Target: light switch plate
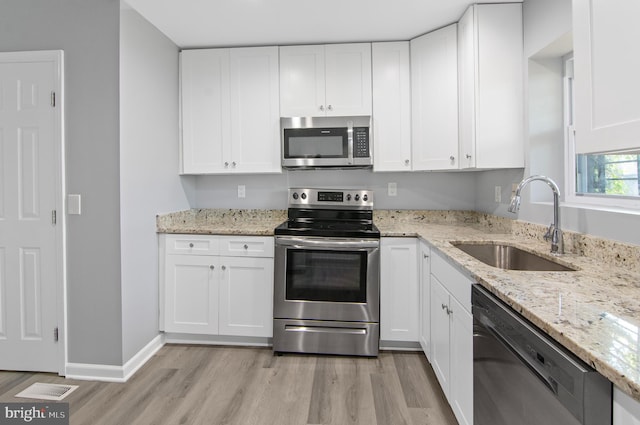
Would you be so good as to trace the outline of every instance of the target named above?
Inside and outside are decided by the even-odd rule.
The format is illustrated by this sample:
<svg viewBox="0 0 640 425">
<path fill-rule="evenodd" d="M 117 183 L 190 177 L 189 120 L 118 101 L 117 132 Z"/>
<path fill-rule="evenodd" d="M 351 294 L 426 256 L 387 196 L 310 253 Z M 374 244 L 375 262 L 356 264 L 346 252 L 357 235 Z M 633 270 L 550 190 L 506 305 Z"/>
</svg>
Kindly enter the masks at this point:
<svg viewBox="0 0 640 425">
<path fill-rule="evenodd" d="M 70 215 L 81 215 L 81 195 L 79 194 L 70 194 L 68 195 L 67 204 L 67 213 Z"/>
<path fill-rule="evenodd" d="M 237 187 L 238 193 L 238 198 L 245 198 L 246 194 L 246 186 L 244 185 L 238 185 L 238 189 Z"/>
</svg>

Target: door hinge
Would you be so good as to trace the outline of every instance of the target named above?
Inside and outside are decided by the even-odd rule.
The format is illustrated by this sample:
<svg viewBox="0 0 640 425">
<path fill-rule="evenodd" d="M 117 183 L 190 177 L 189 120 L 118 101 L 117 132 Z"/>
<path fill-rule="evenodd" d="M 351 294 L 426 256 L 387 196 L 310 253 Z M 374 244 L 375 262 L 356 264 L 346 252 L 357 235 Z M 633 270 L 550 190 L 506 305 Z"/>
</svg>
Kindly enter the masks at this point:
<svg viewBox="0 0 640 425">
<path fill-rule="evenodd" d="M 59 328 L 55 326 L 53 334 L 54 338 L 54 342 L 58 342 L 59 340 Z"/>
<path fill-rule="evenodd" d="M 51 91 L 51 106 L 54 107 L 56 106 L 56 95 L 55 91 Z"/>
<path fill-rule="evenodd" d="M 52 221 L 52 225 L 56 225 L 57 223 L 57 212 L 56 210 L 52 210 L 51 221 Z"/>
</svg>

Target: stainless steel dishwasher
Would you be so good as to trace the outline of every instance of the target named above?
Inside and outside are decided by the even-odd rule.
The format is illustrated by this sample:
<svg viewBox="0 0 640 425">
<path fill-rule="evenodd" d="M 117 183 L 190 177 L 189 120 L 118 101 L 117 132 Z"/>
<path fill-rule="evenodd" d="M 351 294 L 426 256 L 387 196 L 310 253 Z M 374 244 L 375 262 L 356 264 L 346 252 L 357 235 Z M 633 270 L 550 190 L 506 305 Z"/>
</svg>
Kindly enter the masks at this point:
<svg viewBox="0 0 640 425">
<path fill-rule="evenodd" d="M 479 285 L 474 285 L 472 292 L 474 380 L 474 425 L 610 425 L 612 420 L 612 384 L 605 378 L 547 336 Z"/>
</svg>

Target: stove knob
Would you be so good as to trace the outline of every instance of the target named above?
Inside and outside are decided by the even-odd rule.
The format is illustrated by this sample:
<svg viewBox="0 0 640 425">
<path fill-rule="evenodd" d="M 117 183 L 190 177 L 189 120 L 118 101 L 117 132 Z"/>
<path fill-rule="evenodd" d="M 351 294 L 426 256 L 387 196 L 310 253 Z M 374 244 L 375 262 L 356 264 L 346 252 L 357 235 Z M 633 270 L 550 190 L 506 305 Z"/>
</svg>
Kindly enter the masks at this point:
<svg viewBox="0 0 640 425">
<path fill-rule="evenodd" d="M 296 192 L 294 192 L 292 196 L 294 200 L 297 200 L 299 197 L 298 193 Z"/>
<path fill-rule="evenodd" d="M 354 198 L 355 201 L 359 201 L 360 199 L 360 195 L 358 194 L 356 194 Z"/>
<path fill-rule="evenodd" d="M 304 201 L 307 197 L 306 193 L 302 193 L 301 196 L 301 197 Z"/>
<path fill-rule="evenodd" d="M 351 201 L 351 194 L 347 194 L 346 196 L 346 200 L 349 201 Z"/>
<path fill-rule="evenodd" d="M 366 194 L 364 194 L 362 200 L 363 198 L 363 201 L 367 202 L 368 200 L 368 195 Z"/>
</svg>

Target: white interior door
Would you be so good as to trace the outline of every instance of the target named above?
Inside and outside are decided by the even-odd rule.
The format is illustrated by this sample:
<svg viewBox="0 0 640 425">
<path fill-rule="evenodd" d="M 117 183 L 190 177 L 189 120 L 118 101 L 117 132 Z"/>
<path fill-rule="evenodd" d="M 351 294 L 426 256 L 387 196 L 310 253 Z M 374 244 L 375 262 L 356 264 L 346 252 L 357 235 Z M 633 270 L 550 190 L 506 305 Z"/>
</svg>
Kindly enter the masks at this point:
<svg viewBox="0 0 640 425">
<path fill-rule="evenodd" d="M 0 369 L 59 372 L 61 363 L 58 347 L 58 305 L 63 302 L 59 296 L 62 256 L 59 232 L 54 216 L 59 209 L 61 188 L 61 115 L 54 105 L 52 93 L 60 87 L 62 52 L 24 52 L 20 53 L 0 53 L 0 354 Z"/>
</svg>

